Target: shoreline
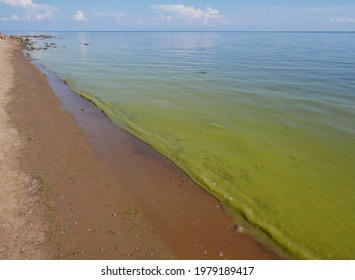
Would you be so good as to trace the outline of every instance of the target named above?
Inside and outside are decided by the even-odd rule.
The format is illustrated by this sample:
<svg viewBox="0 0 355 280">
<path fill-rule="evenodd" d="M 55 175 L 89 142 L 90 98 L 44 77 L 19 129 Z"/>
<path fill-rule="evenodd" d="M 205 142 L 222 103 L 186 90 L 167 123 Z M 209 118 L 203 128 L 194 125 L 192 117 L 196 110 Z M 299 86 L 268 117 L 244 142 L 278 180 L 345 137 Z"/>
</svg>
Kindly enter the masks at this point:
<svg viewBox="0 0 355 280">
<path fill-rule="evenodd" d="M 19 46 L 13 61 L 16 76 L 15 86 L 12 90 L 13 100 L 10 105 L 12 123 L 19 129 L 19 135 L 29 148 L 22 153 L 22 169 L 27 174 L 35 174 L 40 182 L 48 187 L 46 191 L 47 208 L 51 230 L 49 236 L 50 242 L 56 246 L 53 258 L 74 259 L 247 259 L 277 259 L 277 256 L 249 237 L 232 230 L 231 220 L 224 214 L 219 202 L 194 183 L 176 166 L 138 139 L 113 125 L 106 116 L 89 102 L 70 92 L 67 86 L 59 79 L 47 72 L 47 79 L 24 57 Z M 54 90 L 56 98 L 48 85 L 48 81 Z"/>
</svg>

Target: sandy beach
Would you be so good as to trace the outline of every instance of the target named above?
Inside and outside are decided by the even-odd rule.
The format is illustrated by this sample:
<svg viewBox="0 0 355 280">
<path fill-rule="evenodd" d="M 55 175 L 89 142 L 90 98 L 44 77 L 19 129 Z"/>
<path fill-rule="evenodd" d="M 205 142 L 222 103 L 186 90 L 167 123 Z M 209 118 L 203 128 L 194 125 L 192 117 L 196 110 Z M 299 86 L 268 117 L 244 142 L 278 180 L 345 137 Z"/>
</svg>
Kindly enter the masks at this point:
<svg viewBox="0 0 355 280">
<path fill-rule="evenodd" d="M 0 126 L 1 130 L 0 137 L 0 157 L 1 161 L 0 168 L 0 225 L 1 229 L 0 240 L 0 259 L 39 259 L 48 258 L 52 247 L 47 242 L 46 234 L 48 230 L 48 223 L 46 223 L 45 210 L 41 202 L 39 190 L 39 182 L 27 174 L 25 174 L 21 168 L 21 153 L 26 148 L 17 127 L 10 121 L 11 110 L 9 110 L 9 104 L 12 100 L 10 93 L 14 88 L 15 84 L 15 71 L 12 62 L 15 49 L 19 50 L 17 43 L 8 40 L 6 41 L 0 40 L 0 54 L 2 65 L 0 69 Z"/>
<path fill-rule="evenodd" d="M 35 68 L 22 54 L 21 44 L 8 40 L 0 40 L 0 56 L 2 60 L 0 71 L 0 146 L 0 176 L 0 224 L 1 228 L 0 243 L 0 259 L 277 259 L 278 257 L 248 236 L 233 229 L 233 223 L 225 214 L 219 202 L 194 183 L 177 167 L 148 146 L 124 131 L 116 127 L 98 110 L 85 100 L 71 93 L 63 82 L 49 72 L 46 76 Z"/>
</svg>

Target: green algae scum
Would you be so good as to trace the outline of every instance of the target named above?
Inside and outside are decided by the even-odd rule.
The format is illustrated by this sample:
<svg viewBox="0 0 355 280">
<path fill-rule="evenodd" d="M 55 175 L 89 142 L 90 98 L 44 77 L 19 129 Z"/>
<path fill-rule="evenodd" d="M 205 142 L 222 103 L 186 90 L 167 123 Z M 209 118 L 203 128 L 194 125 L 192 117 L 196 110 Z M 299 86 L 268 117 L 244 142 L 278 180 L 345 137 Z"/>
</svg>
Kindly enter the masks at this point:
<svg viewBox="0 0 355 280">
<path fill-rule="evenodd" d="M 70 88 L 94 103 L 115 123 L 143 140 L 176 163 L 194 180 L 223 203 L 228 212 L 239 224 L 243 224 L 245 231 L 279 252 L 287 252 L 286 256 L 299 259 L 355 259 L 355 80 L 354 76 L 355 64 L 355 33 L 302 33 L 176 32 L 103 32 L 73 33 L 57 32 L 49 42 L 55 42 L 58 48 L 31 52 L 31 57 L 63 78 L 72 80 Z M 45 43 L 39 39 L 38 46 Z"/>
</svg>

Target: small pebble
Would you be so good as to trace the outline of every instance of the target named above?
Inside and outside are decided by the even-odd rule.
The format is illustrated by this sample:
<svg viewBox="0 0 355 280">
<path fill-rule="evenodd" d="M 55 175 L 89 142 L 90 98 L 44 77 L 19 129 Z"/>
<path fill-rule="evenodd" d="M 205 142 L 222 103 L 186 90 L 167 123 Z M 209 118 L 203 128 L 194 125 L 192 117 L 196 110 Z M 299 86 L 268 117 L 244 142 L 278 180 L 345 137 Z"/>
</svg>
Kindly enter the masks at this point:
<svg viewBox="0 0 355 280">
<path fill-rule="evenodd" d="M 243 232 L 244 229 L 241 225 L 235 224 L 233 227 L 235 231 L 239 232 L 239 233 Z"/>
</svg>

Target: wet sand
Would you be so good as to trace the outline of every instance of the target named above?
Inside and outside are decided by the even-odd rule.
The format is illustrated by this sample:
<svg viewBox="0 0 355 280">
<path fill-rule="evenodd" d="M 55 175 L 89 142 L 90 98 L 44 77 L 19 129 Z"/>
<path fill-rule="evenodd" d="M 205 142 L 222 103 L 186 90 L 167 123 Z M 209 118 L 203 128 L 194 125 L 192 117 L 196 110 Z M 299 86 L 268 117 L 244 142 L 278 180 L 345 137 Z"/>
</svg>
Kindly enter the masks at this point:
<svg viewBox="0 0 355 280">
<path fill-rule="evenodd" d="M 39 250 L 47 253 L 44 258 L 55 259 L 238 259 L 278 259 L 275 255 L 251 238 L 234 230 L 230 219 L 225 215 L 219 202 L 196 185 L 177 167 L 144 143 L 122 130 L 114 126 L 102 113 L 85 100 L 71 93 L 63 82 L 50 73 L 46 73 L 49 82 L 54 90 L 54 94 L 45 77 L 23 56 L 19 45 L 12 45 L 14 54 L 10 60 L 14 73 L 13 86 L 8 89 L 9 102 L 6 106 L 7 114 L 21 144 L 19 151 L 17 171 L 27 175 L 29 181 L 40 185 L 38 194 L 42 213 L 41 221 L 45 235 Z M 40 258 L 39 254 L 31 258 Z"/>
</svg>

